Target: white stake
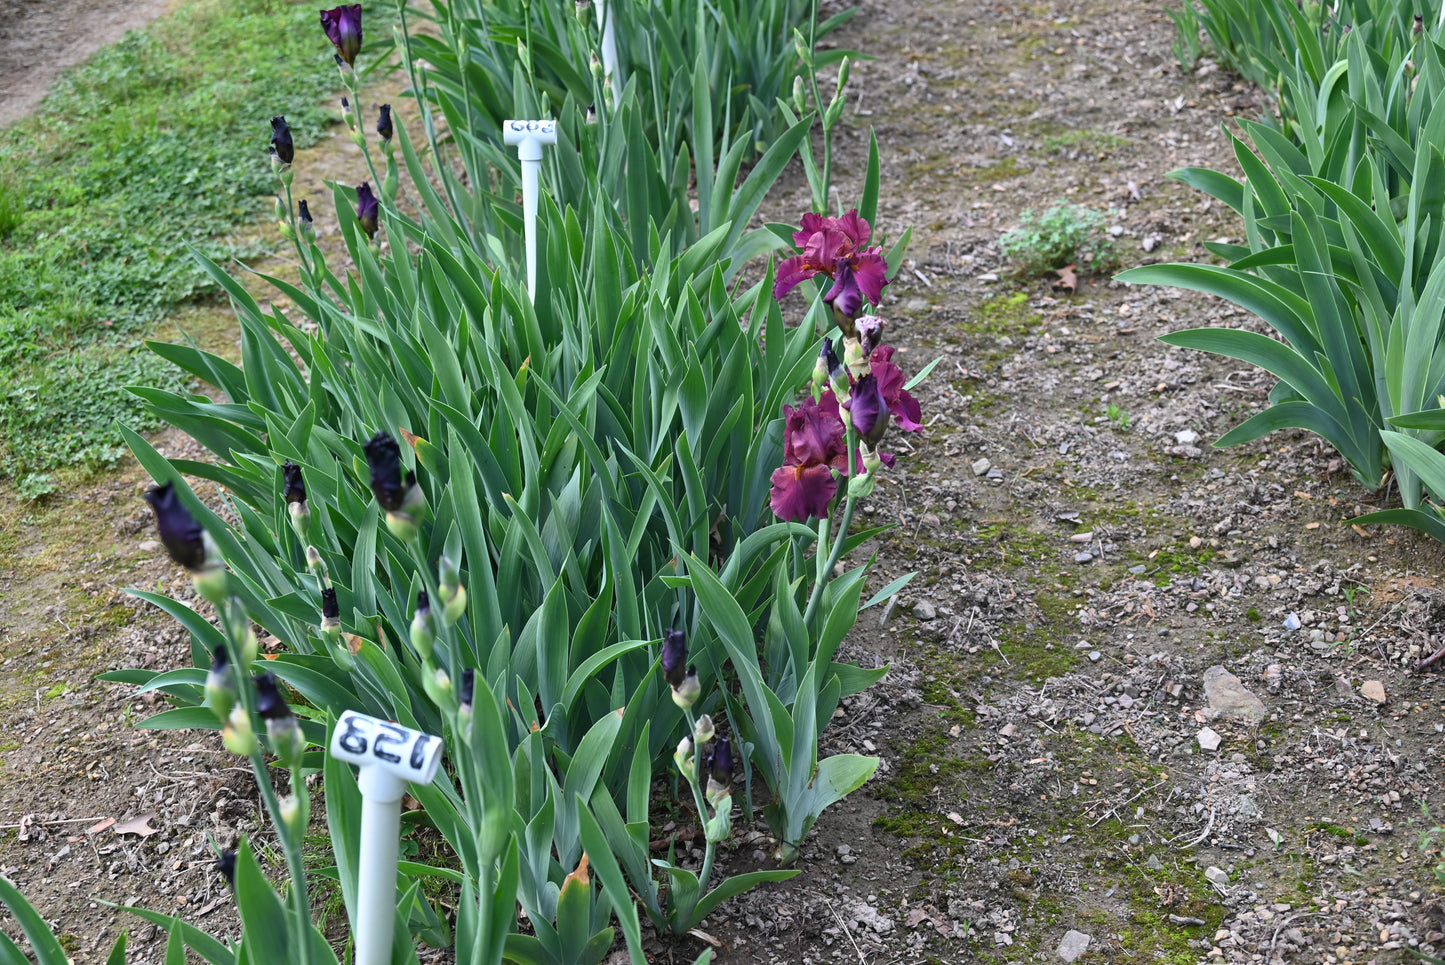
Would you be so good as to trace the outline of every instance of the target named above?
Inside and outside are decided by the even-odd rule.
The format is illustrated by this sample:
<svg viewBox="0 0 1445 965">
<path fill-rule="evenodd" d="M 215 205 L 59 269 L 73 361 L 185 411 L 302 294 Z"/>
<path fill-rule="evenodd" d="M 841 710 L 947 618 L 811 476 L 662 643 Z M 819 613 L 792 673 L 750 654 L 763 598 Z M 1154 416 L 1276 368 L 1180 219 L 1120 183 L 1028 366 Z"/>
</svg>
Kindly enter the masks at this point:
<svg viewBox="0 0 1445 965">
<path fill-rule="evenodd" d="M 607 0 L 596 0 L 599 19 L 602 25 L 601 54 L 604 76 L 612 91 L 614 110 L 620 105 L 621 89 L 617 69 L 617 51 L 613 19 Z"/>
<path fill-rule="evenodd" d="M 506 120 L 504 124 L 504 143 L 518 147 L 518 153 L 521 163 L 524 216 L 524 231 L 527 265 L 527 279 L 529 299 L 535 303 L 536 231 L 538 181 L 543 145 L 554 145 L 557 140 L 555 122 L 550 120 Z"/>
<path fill-rule="evenodd" d="M 390 965 L 395 915 L 400 803 L 408 782 L 429 785 L 438 770 L 444 745 L 439 738 L 348 710 L 338 719 L 330 749 L 333 757 L 359 766 L 358 785 L 363 798 L 358 889 L 353 925 L 356 952 L 355 965 Z"/>
</svg>

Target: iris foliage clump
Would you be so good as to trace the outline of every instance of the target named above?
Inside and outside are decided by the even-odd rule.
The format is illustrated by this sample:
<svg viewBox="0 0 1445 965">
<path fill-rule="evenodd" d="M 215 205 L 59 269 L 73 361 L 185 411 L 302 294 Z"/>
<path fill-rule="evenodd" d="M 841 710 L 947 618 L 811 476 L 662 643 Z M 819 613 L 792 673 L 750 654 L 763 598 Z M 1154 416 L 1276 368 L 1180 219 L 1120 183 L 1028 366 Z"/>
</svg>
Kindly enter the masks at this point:
<svg viewBox="0 0 1445 965">
<path fill-rule="evenodd" d="M 292 246 L 300 283 L 270 280 L 285 297 L 266 309 L 202 250 L 196 263 L 230 295 L 241 329 L 241 365 L 190 345 L 150 344 L 205 389 L 136 388 L 153 415 L 187 432 L 211 453 L 207 461 L 166 460 L 131 428 L 124 438 L 158 486 L 149 493 L 165 546 L 215 612 L 212 620 L 179 599 L 133 590 L 188 628 L 195 666 L 167 672 L 119 669 L 105 678 L 165 693 L 172 704 L 145 727 L 220 729 L 226 749 L 249 758 L 288 867 L 283 897 L 263 876 L 249 841 L 223 842 L 217 866 L 234 889 L 244 932 L 233 948 L 151 911 L 131 909 L 167 929 L 178 961 L 187 947 L 213 963 L 338 961 L 312 920 L 300 847 L 309 823 L 309 776 L 322 773 L 334 869 L 352 923 L 372 910 L 360 908 L 359 780 L 327 747 L 365 755 L 347 712 L 445 746 L 447 765 L 407 787 L 445 860 L 402 865 L 392 962 L 415 962 L 417 942 L 456 949 L 458 961 L 598 965 L 619 934 L 633 962 L 645 963 L 643 921 L 662 943 L 680 942 L 724 900 L 765 882 L 788 879 L 817 817 L 872 776 L 879 759 L 851 753 L 820 757 L 820 735 L 844 700 L 880 679 L 888 668 L 851 663 L 841 648 L 860 611 L 897 593 L 907 575 L 865 595 L 870 563 L 849 557 L 879 532 L 849 525 L 895 459 L 880 449 L 890 426 L 920 432 L 922 411 L 874 313 L 907 243 L 876 230 L 881 160 L 872 141 L 857 207 L 832 214 L 830 138 L 816 157 L 809 134 L 841 124 L 849 60 L 817 44 L 838 22 L 788 0 L 707 16 L 683 0 L 616 4 L 617 60 L 605 50 L 592 8 L 501 0 L 436 2 L 436 31 L 407 35 L 399 53 L 418 100 L 385 112 L 362 100 L 356 72 L 378 50 L 358 5 L 321 12 L 350 101 L 346 124 L 364 156 L 354 184 L 333 187 L 344 262 L 317 247 L 308 199 L 292 197 L 291 106 L 269 109 L 278 234 Z M 522 118 L 556 133 L 541 162 L 532 265 L 518 154 L 500 136 Z M 752 226 L 770 187 L 801 156 L 815 208 L 794 225 Z M 716 861 L 741 820 L 772 836 L 776 865 L 724 877 Z M 14 890 L 0 890 L 38 949 L 48 934 Z M 659 849 L 658 804 L 677 815 L 672 837 Z M 807 306 L 795 325 L 784 318 L 784 295 Z M 677 848 L 682 835 L 702 842 L 700 863 Z M 201 500 L 186 478 L 226 505 L 225 518 Z M 289 779 L 289 795 L 271 793 L 268 767 Z M 261 663 L 257 628 L 281 642 Z M 817 71 L 838 64 L 830 92 Z"/>
</svg>

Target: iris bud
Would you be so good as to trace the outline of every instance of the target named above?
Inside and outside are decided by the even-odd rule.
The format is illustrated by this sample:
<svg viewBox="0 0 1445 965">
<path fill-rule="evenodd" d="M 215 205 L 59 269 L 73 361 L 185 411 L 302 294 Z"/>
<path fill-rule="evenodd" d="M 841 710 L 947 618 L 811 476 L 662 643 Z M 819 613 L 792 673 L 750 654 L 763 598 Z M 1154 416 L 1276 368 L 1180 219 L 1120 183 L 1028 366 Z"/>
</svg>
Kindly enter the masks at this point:
<svg viewBox="0 0 1445 965">
<path fill-rule="evenodd" d="M 693 735 L 696 742 L 700 745 L 704 744 L 713 739 L 715 735 L 715 726 L 711 716 L 707 714 L 703 714 L 696 722 Z"/>
<path fill-rule="evenodd" d="M 424 661 L 430 659 L 433 651 L 434 635 L 431 626 L 431 616 L 429 596 L 425 590 L 419 592 L 416 608 L 410 628 L 410 638 L 414 648 Z"/>
<path fill-rule="evenodd" d="M 213 656 L 213 663 L 205 681 L 205 703 L 216 715 L 219 721 L 224 724 L 236 702 L 236 696 L 231 680 L 230 665 L 224 644 L 217 644 Z"/>
<path fill-rule="evenodd" d="M 326 587 L 321 590 L 322 606 L 322 619 L 320 628 L 323 637 L 330 642 L 335 643 L 340 635 L 339 606 L 335 589 L 331 587 Z"/>
<path fill-rule="evenodd" d="M 447 602 L 444 608 L 442 617 L 444 625 L 449 627 L 456 624 L 465 611 L 467 603 L 467 594 L 464 588 L 458 587 L 451 600 Z"/>
<path fill-rule="evenodd" d="M 394 133 L 394 128 L 391 115 L 391 104 L 382 104 L 379 108 L 379 117 L 376 126 L 376 130 L 378 134 L 383 140 L 388 141 L 391 139 Z"/>
<path fill-rule="evenodd" d="M 231 710 L 226 723 L 222 729 L 222 741 L 227 750 L 240 756 L 248 756 L 256 750 L 258 745 L 250 719 L 243 706 L 238 703 Z"/>
<path fill-rule="evenodd" d="M 290 128 L 283 116 L 277 115 L 272 118 L 271 123 L 272 127 L 271 150 L 274 157 L 283 165 L 290 165 L 294 159 L 294 144 Z"/>
<path fill-rule="evenodd" d="M 682 683 L 686 674 L 687 649 L 685 633 L 677 629 L 669 629 L 663 634 L 664 640 L 661 661 L 661 666 L 665 679 L 674 689 Z"/>
<path fill-rule="evenodd" d="M 314 240 L 315 233 L 313 219 L 309 210 L 308 203 L 304 198 L 298 202 L 298 221 L 301 233 L 304 238 L 309 241 Z"/>
<path fill-rule="evenodd" d="M 693 773 L 692 760 L 694 748 L 693 739 L 689 736 L 684 736 L 676 747 L 674 755 L 674 762 L 680 773 L 691 780 Z"/>
<path fill-rule="evenodd" d="M 335 45 L 337 58 L 349 67 L 354 67 L 354 62 L 361 49 L 363 38 L 361 4 L 348 4 L 320 12 L 320 20 L 327 37 Z"/>
<path fill-rule="evenodd" d="M 449 675 L 442 669 L 436 668 L 429 671 L 424 669 L 422 676 L 424 690 L 433 702 L 439 707 L 445 709 L 451 709 L 455 699 Z"/>
<path fill-rule="evenodd" d="M 696 670 L 689 670 L 681 684 L 672 689 L 672 697 L 675 704 L 679 707 L 685 709 L 690 708 L 695 702 L 700 693 L 700 684 Z"/>
<path fill-rule="evenodd" d="M 223 875 L 231 889 L 235 887 L 235 872 L 236 852 L 232 850 L 222 851 L 213 864 L 213 868 Z"/>
<path fill-rule="evenodd" d="M 793 83 L 792 94 L 793 106 L 796 113 L 801 114 L 806 105 L 806 89 L 802 76 L 795 76 Z"/>
</svg>

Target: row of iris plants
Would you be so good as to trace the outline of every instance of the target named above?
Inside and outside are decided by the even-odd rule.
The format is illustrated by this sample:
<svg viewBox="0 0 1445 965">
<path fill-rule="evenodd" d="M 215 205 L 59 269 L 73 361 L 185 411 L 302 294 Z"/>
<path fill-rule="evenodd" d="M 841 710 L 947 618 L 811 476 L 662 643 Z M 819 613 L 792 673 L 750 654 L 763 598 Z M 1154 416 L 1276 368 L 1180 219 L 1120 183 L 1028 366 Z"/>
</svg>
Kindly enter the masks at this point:
<svg viewBox="0 0 1445 965">
<path fill-rule="evenodd" d="M 1268 407 L 1222 436 L 1218 445 L 1242 444 L 1284 427 L 1310 430 L 1337 448 L 1362 486 L 1378 490 L 1393 482 L 1402 506 L 1370 514 L 1360 521 L 1403 523 L 1445 540 L 1445 518 L 1425 497 L 1445 502 L 1445 323 L 1445 101 L 1445 51 L 1441 28 L 1396 0 L 1353 0 L 1333 6 L 1260 0 L 1188 0 L 1180 27 L 1207 33 L 1220 60 L 1272 91 L 1278 115 L 1241 123 L 1231 137 L 1243 180 L 1200 167 L 1178 170 L 1172 175 L 1225 203 L 1243 219 L 1244 243 L 1207 245 L 1226 265 L 1152 265 L 1122 273 L 1125 281 L 1174 285 L 1217 294 L 1259 316 L 1279 338 L 1244 330 L 1200 329 L 1171 334 L 1165 341 L 1251 362 L 1279 377 Z"/>
<path fill-rule="evenodd" d="M 835 659 L 860 610 L 898 592 L 906 576 L 863 597 L 869 564 L 845 564 L 878 530 L 853 528 L 854 511 L 895 461 L 883 448 L 888 427 L 919 431 L 923 414 L 898 366 L 874 310 L 908 240 L 875 236 L 879 158 L 873 142 L 857 206 L 845 212 L 832 196 L 831 135 L 840 121 L 849 60 L 817 46 L 839 23 L 794 0 L 700 6 L 669 0 L 561 8 L 515 1 L 435 0 L 423 30 L 403 4 L 398 42 L 365 46 L 359 6 L 321 12 L 348 95 L 343 116 L 364 155 L 367 180 L 330 198 L 352 268 L 338 273 L 315 240 L 313 200 L 291 197 L 292 145 L 283 115 L 272 123 L 279 231 L 293 243 L 300 280 L 267 279 L 296 309 L 265 309 L 217 264 L 201 263 L 231 296 L 241 328 L 241 365 L 185 345 L 151 347 L 211 388 L 204 394 L 133 390 L 212 453 L 211 461 L 168 460 L 128 429 L 125 440 L 158 485 L 149 493 L 164 543 L 207 605 L 135 590 L 190 630 L 194 668 L 106 674 L 173 703 L 144 727 L 220 729 L 227 749 L 249 758 L 287 866 L 278 892 L 244 840 L 217 859 L 235 890 L 242 935 L 229 944 L 164 914 L 129 909 L 169 930 L 167 960 L 337 962 L 339 953 L 313 923 L 302 846 L 313 804 L 306 778 L 320 771 L 336 881 L 356 921 L 361 795 L 351 768 L 324 753 L 341 712 L 354 710 L 443 737 L 448 757 L 404 826 L 444 847 L 441 860 L 400 864 L 393 962 L 417 962 L 417 942 L 455 949 L 459 960 L 597 964 L 620 936 L 634 962 L 643 963 L 643 919 L 661 939 L 681 939 L 726 898 L 795 875 L 799 846 L 822 811 L 871 777 L 877 758 L 819 754 L 819 737 L 841 702 L 887 672 Z M 559 139 L 543 161 L 535 302 L 527 294 L 519 168 L 499 137 L 505 119 L 555 117 Z M 722 877 L 715 862 L 736 814 L 762 822 L 776 843 L 777 867 Z M 749 226 L 791 159 L 800 157 L 815 203 L 798 226 Z M 357 71 L 392 52 L 413 83 L 415 114 L 363 105 Z M 10 882 L 0 882 L 3 897 L 42 965 L 64 962 L 58 941 Z M 697 830 L 701 863 L 653 846 L 666 819 Z M 609 74 L 600 57 L 601 16 L 616 16 L 617 56 Z M 187 477 L 212 487 L 220 515 L 194 494 Z M 259 630 L 283 644 L 260 655 Z M 124 935 L 109 960 L 124 962 Z"/>
</svg>

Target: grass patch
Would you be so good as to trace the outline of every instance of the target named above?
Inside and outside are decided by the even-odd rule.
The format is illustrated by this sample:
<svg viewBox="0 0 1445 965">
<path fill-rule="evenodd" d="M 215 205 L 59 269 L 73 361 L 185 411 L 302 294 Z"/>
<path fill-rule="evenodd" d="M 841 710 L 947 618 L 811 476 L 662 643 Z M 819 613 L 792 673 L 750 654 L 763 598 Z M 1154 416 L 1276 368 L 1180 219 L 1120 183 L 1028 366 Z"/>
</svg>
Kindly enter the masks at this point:
<svg viewBox="0 0 1445 965">
<path fill-rule="evenodd" d="M 154 426 L 122 386 L 137 383 L 176 389 L 180 376 L 138 345 L 147 328 L 181 303 L 209 297 L 213 288 L 185 249 L 188 242 L 216 259 L 257 256 L 260 250 L 217 239 L 255 217 L 274 184 L 267 158 L 271 115 L 285 113 L 300 146 L 316 141 L 328 119 L 319 104 L 339 83 L 314 7 L 280 0 L 185 0 L 172 15 L 134 32 L 64 75 L 36 114 L 0 131 L 0 259 L 0 369 L 8 374 L 0 403 L 0 477 L 18 480 L 21 494 L 33 499 L 49 489 L 48 471 L 64 465 L 92 469 L 109 465 L 123 452 L 113 426 L 117 418 L 146 429 Z M 367 3 L 371 37 L 387 35 L 384 6 Z"/>
</svg>

